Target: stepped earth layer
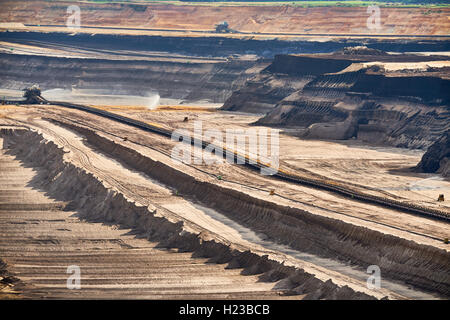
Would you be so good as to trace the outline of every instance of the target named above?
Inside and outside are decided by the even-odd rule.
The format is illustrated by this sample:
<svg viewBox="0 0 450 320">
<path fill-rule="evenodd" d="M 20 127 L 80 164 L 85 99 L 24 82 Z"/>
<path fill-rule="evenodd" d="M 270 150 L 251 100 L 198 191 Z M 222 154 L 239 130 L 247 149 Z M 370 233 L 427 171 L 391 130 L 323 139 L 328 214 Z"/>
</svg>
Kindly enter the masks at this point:
<svg viewBox="0 0 450 320">
<path fill-rule="evenodd" d="M 439 138 L 449 127 L 450 121 L 450 79 L 448 75 L 450 64 L 446 56 L 394 55 L 362 47 L 351 50 L 347 49 L 330 55 L 277 55 L 272 64 L 250 79 L 224 103 L 223 110 L 241 111 L 266 114 L 255 124 L 292 129 L 291 133 L 304 138 L 340 140 L 355 138 L 369 143 L 411 148 L 426 148 Z"/>
</svg>

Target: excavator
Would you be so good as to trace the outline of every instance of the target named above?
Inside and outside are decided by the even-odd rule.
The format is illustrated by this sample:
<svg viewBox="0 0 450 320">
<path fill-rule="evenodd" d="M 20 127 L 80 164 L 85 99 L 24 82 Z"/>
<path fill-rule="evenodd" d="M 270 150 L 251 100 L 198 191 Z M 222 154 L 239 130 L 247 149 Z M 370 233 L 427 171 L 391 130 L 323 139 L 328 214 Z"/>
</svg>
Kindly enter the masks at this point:
<svg viewBox="0 0 450 320">
<path fill-rule="evenodd" d="M 30 104 L 40 104 L 47 103 L 46 99 L 44 99 L 41 95 L 41 91 L 38 85 L 34 85 L 30 87 L 23 90 L 24 92 L 23 96 L 25 99 L 25 103 Z"/>
<path fill-rule="evenodd" d="M 229 28 L 229 26 L 228 22 L 224 21 L 220 23 L 215 25 L 215 32 L 218 33 L 237 33 L 239 32 L 233 29 Z"/>
</svg>

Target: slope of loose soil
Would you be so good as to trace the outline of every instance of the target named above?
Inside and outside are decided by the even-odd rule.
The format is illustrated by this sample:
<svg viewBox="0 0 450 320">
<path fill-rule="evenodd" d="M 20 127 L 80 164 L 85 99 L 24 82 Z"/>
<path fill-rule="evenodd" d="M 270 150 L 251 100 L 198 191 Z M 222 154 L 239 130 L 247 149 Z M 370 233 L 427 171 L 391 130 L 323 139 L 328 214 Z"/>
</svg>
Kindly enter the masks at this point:
<svg viewBox="0 0 450 320">
<path fill-rule="evenodd" d="M 96 167 L 102 156 L 94 157 L 79 154 L 85 166 L 77 167 L 66 161 L 74 155 L 66 149 L 61 149 L 35 132 L 9 130 L 3 135 L 11 154 L 37 169 L 38 174 L 31 175 L 7 157 L 22 173 L 23 180 L 37 188 L 44 188 L 48 194 L 64 201 L 67 210 L 76 210 L 78 217 L 93 222 L 113 223 L 132 230 L 120 231 L 85 222 L 81 223 L 68 211 L 48 210 L 60 205 L 51 200 L 46 203 L 44 195 L 33 190 L 34 196 L 41 204 L 33 212 L 36 217 L 29 221 L 30 212 L 17 212 L 13 217 L 9 211 L 5 211 L 4 222 L 13 225 L 7 229 L 18 241 L 22 241 L 27 253 L 24 257 L 16 252 L 17 248 L 14 243 L 4 240 L 8 260 L 19 277 L 33 288 L 25 292 L 36 297 L 74 297 L 65 287 L 64 264 L 79 264 L 82 268 L 87 265 L 88 277 L 83 277 L 86 289 L 75 293 L 76 297 L 117 297 L 121 292 L 132 297 L 158 298 L 165 297 L 199 297 L 203 294 L 210 294 L 209 297 L 235 298 L 278 297 L 280 293 L 300 294 L 310 298 L 340 299 L 345 298 L 366 299 L 371 297 L 344 285 L 338 286 L 324 276 L 318 267 L 314 268 L 316 275 L 281 264 L 278 259 L 247 250 L 237 244 L 229 243 L 214 233 L 207 232 L 191 221 L 185 221 L 160 205 L 142 206 L 143 197 L 135 202 L 116 188 L 128 188 L 119 183 L 120 176 L 126 172 L 117 173 L 116 180 L 108 178 L 108 182 L 98 175 L 102 171 L 88 172 Z M 142 237 L 158 242 L 158 248 L 178 248 L 183 252 L 195 251 L 195 257 L 207 257 L 209 262 L 218 262 L 220 265 L 204 265 L 205 259 L 194 259 L 187 253 L 167 253 L 163 250 L 155 250 L 155 244 L 132 236 L 137 233 Z M 164 192 L 154 184 L 156 199 Z M 25 208 L 9 205 L 8 210 L 20 211 Z M 114 167 L 113 161 L 103 159 L 104 168 L 108 168 L 108 162 Z M 30 269 L 26 266 L 35 263 L 43 269 Z M 70 137 L 60 137 L 61 142 L 70 143 Z M 119 264 L 119 269 L 111 269 L 111 263 Z M 35 226 L 27 226 L 34 221 L 42 221 Z M 115 281 L 111 277 L 116 273 L 121 273 Z M 37 204 L 23 202 L 31 208 Z M 62 254 L 54 255 L 55 251 L 63 250 Z M 165 272 L 157 271 L 163 264 Z M 24 188 L 19 181 L 14 186 Z M 23 237 L 25 223 L 27 238 Z M 169 277 L 173 272 L 178 278 Z M 55 270 L 47 270 L 51 264 Z M 40 244 L 38 248 L 32 247 L 36 243 Z M 223 269 L 226 261 L 228 271 Z M 78 253 L 72 253 L 78 249 L 82 250 Z M 127 275 L 122 273 L 126 269 Z"/>
<path fill-rule="evenodd" d="M 241 195 L 230 189 L 225 189 L 193 180 L 188 175 L 176 171 L 158 162 L 154 162 L 139 155 L 103 139 L 104 138 L 89 135 L 89 142 L 120 159 L 128 165 L 135 166 L 157 180 L 173 186 L 177 190 L 183 194 L 190 194 L 206 205 L 213 203 L 215 209 L 228 214 L 232 214 L 233 219 L 250 226 L 261 232 L 279 239 L 284 243 L 294 245 L 294 247 L 332 257 L 345 257 L 359 264 L 368 259 L 373 261 L 374 255 L 367 256 L 365 247 L 371 247 L 371 252 L 379 252 L 376 256 L 386 257 L 376 262 L 383 268 L 386 275 L 398 276 L 397 268 L 405 249 L 399 247 L 406 246 L 410 250 L 428 251 L 433 256 L 438 255 L 433 259 L 437 264 L 431 267 L 435 271 L 426 274 L 424 267 L 418 267 L 418 261 L 406 268 L 405 261 L 401 262 L 402 277 L 409 282 L 414 278 L 414 284 L 420 286 L 429 286 L 445 295 L 447 290 L 444 278 L 440 274 L 439 260 L 446 259 L 447 254 L 443 251 L 423 247 L 419 249 L 416 244 L 387 236 L 361 229 L 335 221 L 326 222 L 327 218 L 311 215 L 306 212 L 280 207 L 276 208 L 271 204 L 262 200 L 252 199 L 247 196 Z M 68 172 L 56 180 L 66 185 L 65 179 L 71 176 Z M 107 207 L 102 206 L 102 212 L 108 216 L 112 214 Z M 239 212 L 248 212 L 249 216 L 245 218 L 235 214 Z M 414 277 L 410 279 L 407 273 L 415 273 Z M 381 261 L 385 259 L 390 260 L 389 265 Z M 60 170 L 55 168 L 52 175 L 56 174 Z M 436 282 L 430 279 L 436 277 L 440 279 Z M 129 221 L 130 217 L 123 217 L 124 221 Z M 273 218 L 277 220 L 276 229 Z M 326 245 L 319 243 L 326 240 Z M 421 275 L 419 280 L 417 269 Z M 302 231 L 296 231 L 299 227 Z M 229 200 L 220 199 L 225 197 Z M 318 234 L 322 237 L 313 236 Z M 388 253 L 387 248 L 391 248 Z"/>
<path fill-rule="evenodd" d="M 439 139 L 428 148 L 426 153 L 423 156 L 417 167 L 418 170 L 424 172 L 437 172 L 447 177 L 450 176 L 450 130 L 442 135 Z"/>
<path fill-rule="evenodd" d="M 2 149 L 0 156 L 0 174 L 2 186 L 0 193 L 0 220 L 1 230 L 0 245 L 2 256 L 9 264 L 8 270 L 27 285 L 20 287 L 21 298 L 103 298 L 165 299 L 184 298 L 277 298 L 281 292 L 271 290 L 275 283 L 259 282 L 257 276 L 242 276 L 240 269 L 226 269 L 224 264 L 209 264 L 205 258 L 193 258 L 190 253 L 177 252 L 154 241 L 149 241 L 142 236 L 137 237 L 130 229 L 120 228 L 110 223 L 105 224 L 80 221 L 78 211 L 63 210 L 66 204 L 50 199 L 41 191 L 36 190 L 36 178 L 43 173 L 40 167 L 30 168 L 19 161 L 6 149 Z M 66 288 L 67 268 L 70 264 L 81 267 L 81 290 L 70 290 Z"/>
</svg>

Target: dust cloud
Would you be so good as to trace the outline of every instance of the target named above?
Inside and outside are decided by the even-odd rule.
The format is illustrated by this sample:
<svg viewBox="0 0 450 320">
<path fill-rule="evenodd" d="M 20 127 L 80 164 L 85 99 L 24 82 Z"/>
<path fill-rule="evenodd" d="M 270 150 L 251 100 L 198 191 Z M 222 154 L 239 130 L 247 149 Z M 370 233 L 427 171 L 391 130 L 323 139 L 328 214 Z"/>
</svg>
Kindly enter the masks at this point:
<svg viewBox="0 0 450 320">
<path fill-rule="evenodd" d="M 118 94 L 116 90 L 90 89 L 71 89 L 73 90 L 57 88 L 48 90 L 42 92 L 42 96 L 46 99 L 52 101 L 59 101 L 93 105 L 114 106 L 132 106 L 145 107 L 150 109 L 154 109 L 159 106 L 160 100 L 160 95 L 156 92 L 148 92 L 147 94 L 139 96 L 138 95 Z"/>
</svg>

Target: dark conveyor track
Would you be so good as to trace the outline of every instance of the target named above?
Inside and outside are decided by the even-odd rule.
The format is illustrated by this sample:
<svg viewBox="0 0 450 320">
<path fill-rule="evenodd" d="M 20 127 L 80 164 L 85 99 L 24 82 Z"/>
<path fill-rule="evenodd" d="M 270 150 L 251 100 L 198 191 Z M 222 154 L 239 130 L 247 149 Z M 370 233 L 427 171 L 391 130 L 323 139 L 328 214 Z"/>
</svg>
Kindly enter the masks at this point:
<svg viewBox="0 0 450 320">
<path fill-rule="evenodd" d="M 450 222 L 450 215 L 443 211 L 394 200 L 377 196 L 362 193 L 338 184 L 337 182 L 298 176 L 281 170 L 276 170 L 265 164 L 258 161 L 239 154 L 234 151 L 230 151 L 223 148 L 223 152 L 222 157 L 229 159 L 233 159 L 235 163 L 241 164 L 253 170 L 265 170 L 273 172 L 272 177 L 289 182 L 332 192 L 344 197 L 363 202 L 418 215 Z M 46 101 L 46 103 L 79 110 L 100 116 L 150 132 L 164 136 L 170 139 L 172 138 L 172 132 L 163 128 L 159 127 L 103 110 L 83 105 L 64 102 L 52 101 Z M 209 145 L 213 147 L 210 143 L 193 138 L 190 143 L 195 146 L 200 146 L 204 149 Z"/>
</svg>

